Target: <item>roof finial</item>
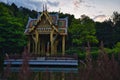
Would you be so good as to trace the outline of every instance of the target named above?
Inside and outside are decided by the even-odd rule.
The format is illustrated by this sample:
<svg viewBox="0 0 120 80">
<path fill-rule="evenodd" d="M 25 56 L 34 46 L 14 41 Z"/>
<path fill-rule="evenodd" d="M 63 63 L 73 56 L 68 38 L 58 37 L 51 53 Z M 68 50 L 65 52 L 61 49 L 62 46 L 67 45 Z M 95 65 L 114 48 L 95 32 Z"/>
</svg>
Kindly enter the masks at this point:
<svg viewBox="0 0 120 80">
<path fill-rule="evenodd" d="M 43 5 L 43 12 L 44 10 L 44 3 Z"/>
<path fill-rule="evenodd" d="M 45 9 L 47 12 L 47 4 L 45 4 Z"/>
<path fill-rule="evenodd" d="M 59 14 L 61 10 L 61 9 L 60 7 L 59 10 Z"/>
</svg>

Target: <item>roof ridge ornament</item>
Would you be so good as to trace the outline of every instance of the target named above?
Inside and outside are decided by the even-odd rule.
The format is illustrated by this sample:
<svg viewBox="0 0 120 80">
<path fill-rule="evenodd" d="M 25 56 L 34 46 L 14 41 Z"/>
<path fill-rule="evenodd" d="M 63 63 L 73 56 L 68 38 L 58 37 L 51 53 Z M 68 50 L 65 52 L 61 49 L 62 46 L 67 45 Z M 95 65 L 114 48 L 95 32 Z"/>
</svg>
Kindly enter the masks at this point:
<svg viewBox="0 0 120 80">
<path fill-rule="evenodd" d="M 47 11 L 47 3 L 45 3 L 45 11 Z"/>
<path fill-rule="evenodd" d="M 59 8 L 59 13 L 58 11 L 59 15 L 61 11 L 61 8 Z"/>
<path fill-rule="evenodd" d="M 43 11 L 47 11 L 47 0 L 42 0 L 43 7 Z"/>
<path fill-rule="evenodd" d="M 44 10 L 44 3 L 43 5 L 43 12 Z"/>
</svg>

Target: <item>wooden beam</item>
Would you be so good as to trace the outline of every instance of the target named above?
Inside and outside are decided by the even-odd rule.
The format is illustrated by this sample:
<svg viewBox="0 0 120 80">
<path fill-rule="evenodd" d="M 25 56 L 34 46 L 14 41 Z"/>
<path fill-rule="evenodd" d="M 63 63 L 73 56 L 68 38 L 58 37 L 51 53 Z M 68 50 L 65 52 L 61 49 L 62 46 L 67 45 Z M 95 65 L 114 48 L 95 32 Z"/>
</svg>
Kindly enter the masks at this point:
<svg viewBox="0 0 120 80">
<path fill-rule="evenodd" d="M 57 54 L 57 52 L 58 40 L 54 41 L 54 53 Z"/>
<path fill-rule="evenodd" d="M 53 39 L 53 35 L 54 31 L 53 29 L 50 34 L 50 38 L 51 46 L 51 54 L 54 54 L 54 48 L 53 43 L 54 43 Z"/>
<path fill-rule="evenodd" d="M 30 36 L 28 36 L 28 44 L 27 45 L 28 49 L 28 53 L 30 53 L 30 49 L 31 41 Z"/>
<path fill-rule="evenodd" d="M 62 55 L 66 54 L 65 53 L 65 35 L 63 35 L 62 38 Z"/>
<path fill-rule="evenodd" d="M 45 15 L 51 26 L 57 33 L 59 33 L 58 29 L 53 25 L 51 19 L 50 21 L 50 17 L 45 14 Z"/>
<path fill-rule="evenodd" d="M 35 54 L 39 53 L 38 52 L 38 44 L 39 34 L 37 30 L 34 30 L 35 34 L 35 37 L 33 33 L 32 38 L 33 38 L 35 45 Z"/>
<path fill-rule="evenodd" d="M 32 44 L 32 53 L 35 53 L 35 44 L 33 39 Z"/>
<path fill-rule="evenodd" d="M 42 39 L 41 44 L 41 52 L 42 56 L 44 52 L 43 46 L 44 48 L 44 44 Z"/>
<path fill-rule="evenodd" d="M 50 43 L 48 42 L 47 42 L 47 51 L 46 55 L 49 56 L 50 52 L 49 51 L 50 45 L 49 47 Z"/>
<path fill-rule="evenodd" d="M 44 56 L 46 52 L 45 51 L 45 40 L 43 40 L 43 54 Z"/>
<path fill-rule="evenodd" d="M 38 46 L 38 54 L 40 54 L 40 36 L 39 34 Z"/>
</svg>

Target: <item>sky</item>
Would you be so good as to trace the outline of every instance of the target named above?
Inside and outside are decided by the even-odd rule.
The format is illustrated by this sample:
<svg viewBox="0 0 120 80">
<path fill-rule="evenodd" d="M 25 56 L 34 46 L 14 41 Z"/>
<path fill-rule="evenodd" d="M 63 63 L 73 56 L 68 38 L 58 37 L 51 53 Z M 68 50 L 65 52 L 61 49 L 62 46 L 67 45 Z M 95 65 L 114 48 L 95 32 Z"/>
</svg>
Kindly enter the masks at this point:
<svg viewBox="0 0 120 80">
<path fill-rule="evenodd" d="M 51 12 L 53 11 L 57 12 L 61 11 L 60 12 L 72 14 L 76 17 L 74 18 L 80 18 L 82 14 L 83 15 L 84 14 L 88 16 L 93 19 L 93 20 L 102 22 L 103 21 L 111 17 L 114 11 L 118 11 L 116 12 L 120 13 L 120 0 L 0 0 L 0 2 L 4 2 L 10 4 L 14 2 L 18 7 L 22 6 L 28 8 L 32 10 L 34 10 L 39 11 L 37 12 L 43 11 L 43 4 L 47 4 L 47 10 Z"/>
</svg>

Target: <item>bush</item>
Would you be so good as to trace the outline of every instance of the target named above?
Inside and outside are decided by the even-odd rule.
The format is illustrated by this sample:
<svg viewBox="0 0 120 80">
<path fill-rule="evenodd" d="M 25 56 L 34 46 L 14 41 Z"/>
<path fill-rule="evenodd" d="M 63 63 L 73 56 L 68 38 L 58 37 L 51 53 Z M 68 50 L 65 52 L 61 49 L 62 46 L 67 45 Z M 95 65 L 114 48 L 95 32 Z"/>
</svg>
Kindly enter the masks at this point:
<svg viewBox="0 0 120 80">
<path fill-rule="evenodd" d="M 115 48 L 113 48 L 114 53 L 120 53 L 120 42 L 117 42 L 115 46 Z"/>
<path fill-rule="evenodd" d="M 118 62 L 115 58 L 115 54 L 113 53 L 112 53 L 110 58 L 108 53 L 105 52 L 110 52 L 111 54 L 112 49 L 108 49 L 102 48 L 103 49 L 98 50 L 100 51 L 90 52 L 92 54 L 87 55 L 84 64 L 80 64 L 86 66 L 83 68 L 80 67 L 79 74 L 79 78 L 81 78 L 77 80 L 120 80 L 120 76 L 119 78 L 120 72 L 120 66 L 119 61 Z M 119 56 L 116 58 L 119 60 Z M 94 60 L 95 59 L 97 60 Z"/>
<path fill-rule="evenodd" d="M 90 53 L 92 54 L 91 55 L 93 60 L 97 60 L 99 52 L 100 51 L 94 51 Z"/>
</svg>

